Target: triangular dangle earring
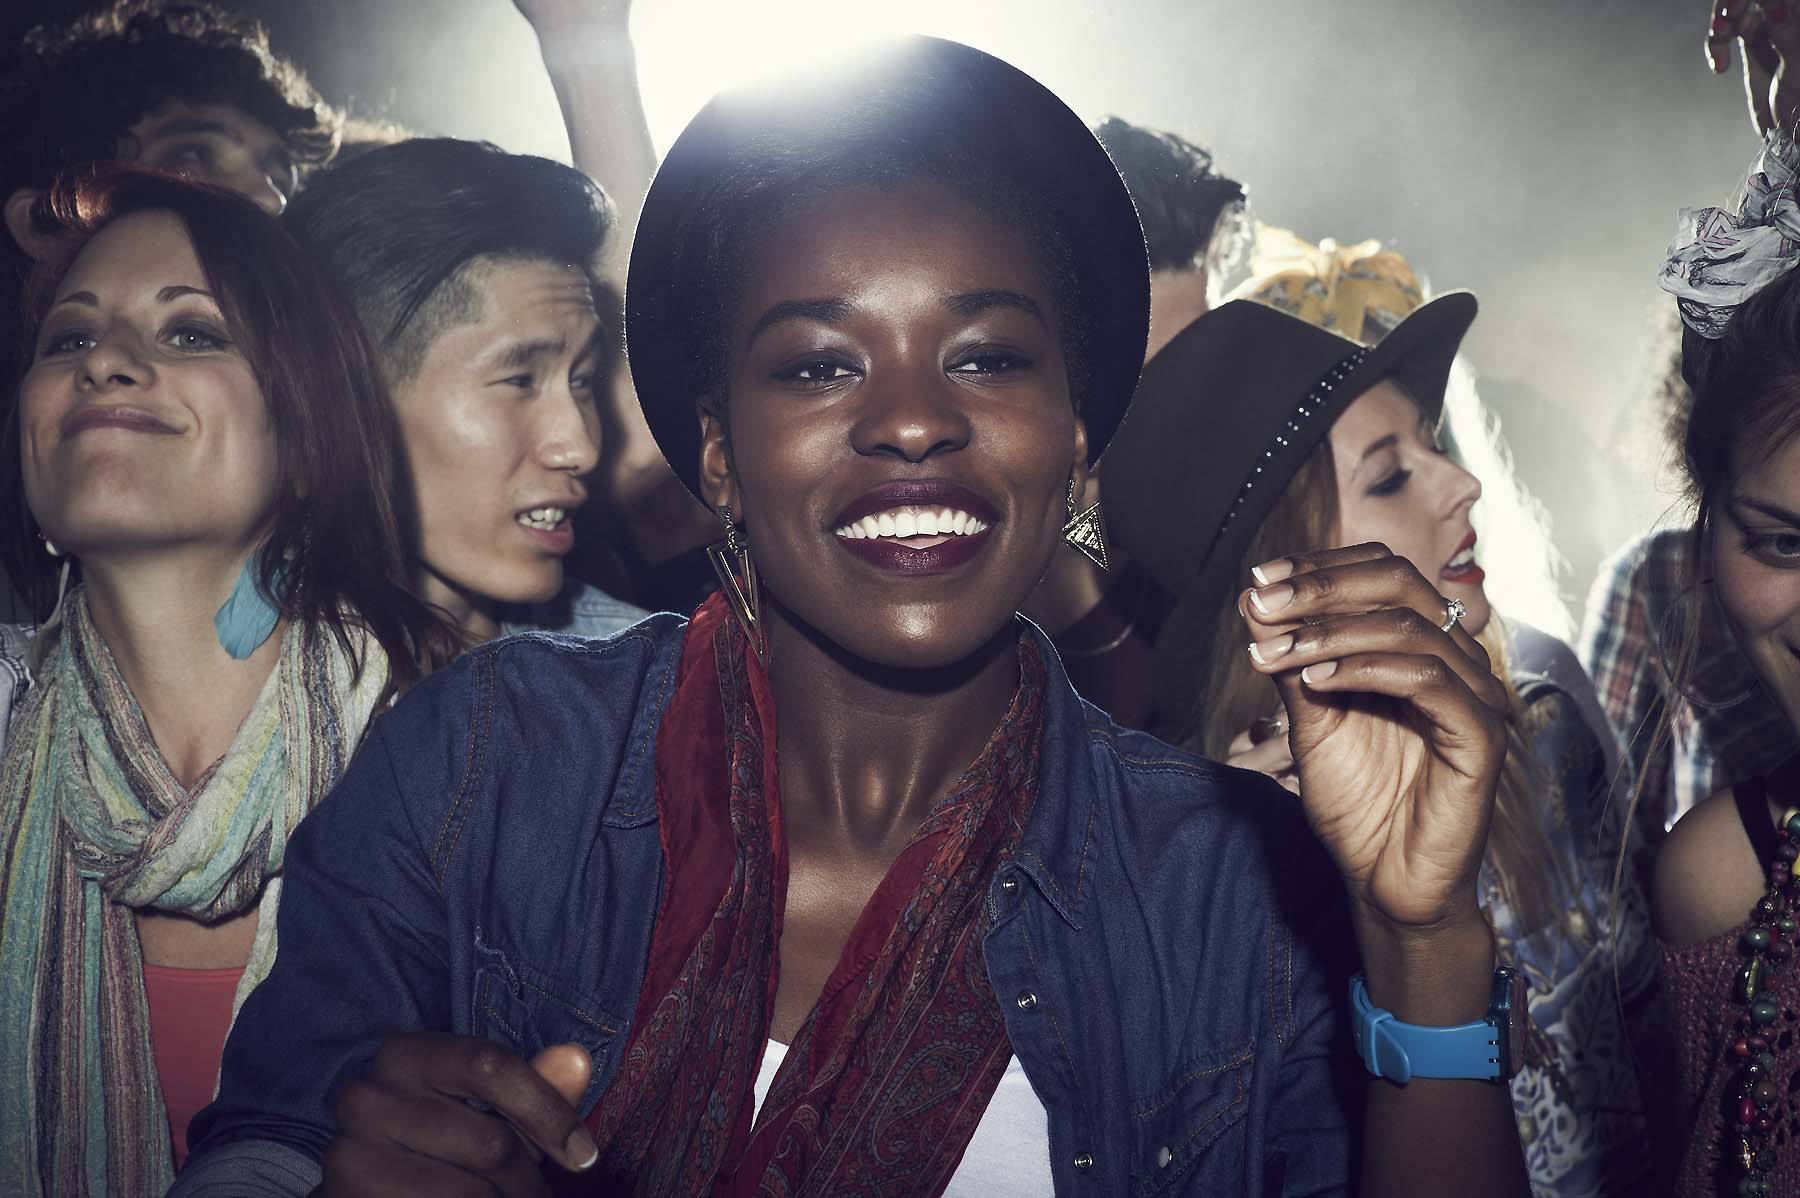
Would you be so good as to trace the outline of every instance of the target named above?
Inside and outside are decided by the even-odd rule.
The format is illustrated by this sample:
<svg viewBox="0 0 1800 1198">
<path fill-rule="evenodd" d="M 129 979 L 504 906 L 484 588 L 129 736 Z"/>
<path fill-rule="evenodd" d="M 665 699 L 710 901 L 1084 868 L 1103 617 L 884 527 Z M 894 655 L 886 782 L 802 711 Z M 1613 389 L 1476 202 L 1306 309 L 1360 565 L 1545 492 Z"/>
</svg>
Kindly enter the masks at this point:
<svg viewBox="0 0 1800 1198">
<path fill-rule="evenodd" d="M 1069 518 L 1062 531 L 1065 541 L 1091 560 L 1103 571 L 1109 570 L 1104 523 L 1100 502 L 1096 502 L 1077 515 L 1075 497 L 1075 481 L 1071 478 L 1067 504 Z"/>
<path fill-rule="evenodd" d="M 741 524 L 733 520 L 729 506 L 721 506 L 719 514 L 725 525 L 726 540 L 708 545 L 706 551 L 728 603 L 746 636 L 759 662 L 766 668 L 768 660 L 767 630 L 760 611 L 760 589 L 747 538 Z"/>
</svg>

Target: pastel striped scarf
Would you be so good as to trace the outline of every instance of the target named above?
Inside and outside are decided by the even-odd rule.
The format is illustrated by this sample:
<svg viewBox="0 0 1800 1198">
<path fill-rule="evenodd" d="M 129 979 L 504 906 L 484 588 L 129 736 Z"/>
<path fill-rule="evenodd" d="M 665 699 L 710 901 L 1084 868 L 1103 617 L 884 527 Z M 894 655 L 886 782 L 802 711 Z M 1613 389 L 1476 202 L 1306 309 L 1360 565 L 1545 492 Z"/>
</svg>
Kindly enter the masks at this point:
<svg viewBox="0 0 1800 1198">
<path fill-rule="evenodd" d="M 153 1060 L 134 908 L 180 913 L 210 922 L 257 907 L 259 924 L 232 1013 L 273 965 L 280 872 L 290 831 L 341 776 L 385 685 L 385 661 L 371 643 L 362 677 L 328 629 L 295 623 L 284 634 L 279 660 L 223 759 L 189 791 L 171 774 L 78 589 L 67 597 L 63 632 L 15 719 L 0 766 L 0 1101 L 0 1193 L 23 1196 L 162 1195 L 173 1181 L 169 1127 Z"/>
</svg>

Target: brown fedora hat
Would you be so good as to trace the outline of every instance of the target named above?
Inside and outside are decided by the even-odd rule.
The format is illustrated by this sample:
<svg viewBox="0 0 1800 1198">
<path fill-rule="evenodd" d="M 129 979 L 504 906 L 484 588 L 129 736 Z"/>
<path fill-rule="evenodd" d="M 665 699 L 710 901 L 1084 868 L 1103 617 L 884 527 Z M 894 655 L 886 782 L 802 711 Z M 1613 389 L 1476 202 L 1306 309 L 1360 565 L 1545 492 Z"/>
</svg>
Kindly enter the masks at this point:
<svg viewBox="0 0 1800 1198">
<path fill-rule="evenodd" d="M 1452 361 L 1478 310 L 1473 294 L 1451 291 L 1420 307 L 1377 344 L 1369 348 L 1267 306 L 1248 301 L 1230 302 L 1196 320 L 1159 351 L 1145 367 L 1135 396 L 1100 465 L 1107 530 L 1167 591 L 1184 599 L 1201 598 L 1235 587 L 1237 562 L 1293 476 L 1351 401 L 1383 378 L 1397 380 L 1432 419 L 1440 412 Z"/>
</svg>

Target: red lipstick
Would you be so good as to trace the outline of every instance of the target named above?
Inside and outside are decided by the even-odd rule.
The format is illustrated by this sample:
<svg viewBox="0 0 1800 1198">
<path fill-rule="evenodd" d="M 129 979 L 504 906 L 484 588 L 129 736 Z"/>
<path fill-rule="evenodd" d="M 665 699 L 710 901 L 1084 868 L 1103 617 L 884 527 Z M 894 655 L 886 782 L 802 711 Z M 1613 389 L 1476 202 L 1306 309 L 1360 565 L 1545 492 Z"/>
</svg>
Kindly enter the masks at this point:
<svg viewBox="0 0 1800 1198">
<path fill-rule="evenodd" d="M 1485 579 L 1485 573 L 1481 566 L 1471 557 L 1467 564 L 1453 568 L 1447 564 L 1440 573 L 1442 579 L 1452 584 L 1470 586 L 1481 584 Z M 1475 532 L 1471 530 L 1458 546 L 1451 559 L 1452 561 L 1465 553 L 1473 550 L 1477 539 Z"/>
</svg>

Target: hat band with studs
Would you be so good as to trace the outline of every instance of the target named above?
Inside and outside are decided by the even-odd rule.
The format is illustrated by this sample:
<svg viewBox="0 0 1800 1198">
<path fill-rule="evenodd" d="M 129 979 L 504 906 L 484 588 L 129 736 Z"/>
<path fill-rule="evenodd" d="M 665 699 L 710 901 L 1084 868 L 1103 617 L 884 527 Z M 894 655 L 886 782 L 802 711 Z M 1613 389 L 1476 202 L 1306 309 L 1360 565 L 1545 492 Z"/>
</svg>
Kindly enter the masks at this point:
<svg viewBox="0 0 1800 1198">
<path fill-rule="evenodd" d="M 1336 387 L 1361 365 L 1370 352 L 1369 347 L 1359 347 L 1337 362 L 1319 381 L 1276 435 L 1273 444 L 1264 450 L 1225 516 L 1219 530 L 1220 536 L 1229 527 L 1250 497 L 1259 478 L 1278 456 L 1293 447 L 1293 437 L 1300 432 L 1304 422 L 1317 416 L 1328 404 Z"/>
</svg>

